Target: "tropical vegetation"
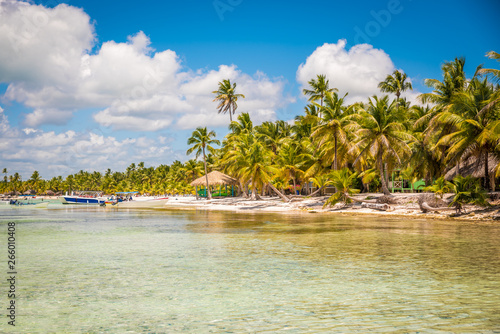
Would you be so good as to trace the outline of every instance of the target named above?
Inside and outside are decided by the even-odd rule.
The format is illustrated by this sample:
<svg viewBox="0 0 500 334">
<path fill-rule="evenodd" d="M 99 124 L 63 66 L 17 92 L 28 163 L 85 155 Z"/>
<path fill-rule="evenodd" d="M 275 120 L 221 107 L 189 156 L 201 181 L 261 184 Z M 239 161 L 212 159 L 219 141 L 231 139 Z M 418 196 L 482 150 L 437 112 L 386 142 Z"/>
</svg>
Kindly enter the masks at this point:
<svg viewBox="0 0 500 334">
<path fill-rule="evenodd" d="M 3 169 L 3 180 L 0 184 L 0 192 L 58 192 L 74 190 L 100 190 L 108 193 L 133 190 L 149 194 L 195 194 L 189 183 L 215 169 L 238 179 L 238 194 L 258 200 L 263 195 L 276 195 L 286 201 L 299 194 L 308 196 L 323 195 L 327 189 L 335 193 L 328 203 L 349 202 L 351 194 L 363 191 L 390 193 L 389 175 L 396 169 L 408 180 L 424 180 L 428 191 L 436 191 L 441 197 L 444 192 L 457 192 L 454 205 L 459 206 L 468 201 L 480 204 L 483 192 L 496 190 L 496 178 L 500 176 L 500 70 L 478 67 L 470 78 L 465 74 L 465 58 L 457 58 L 441 65 L 442 78 L 424 80 L 431 91 L 418 96 L 418 104 L 404 98 L 405 93 L 413 87 L 406 74 L 400 70 L 395 71 L 379 84 L 380 94 L 368 97 L 363 101 L 347 104 L 346 95 L 340 95 L 333 85 L 336 78 L 328 78 L 322 74 L 310 80 L 303 92 L 308 101 L 303 112 L 292 121 L 277 120 L 254 124 L 248 111 L 236 114 L 238 100 L 246 96 L 236 92 L 236 84 L 227 79 L 219 82 L 218 89 L 213 92 L 219 113 L 230 113 L 229 133 L 218 142 L 215 132 L 203 127 L 197 128 L 188 140 L 188 155 L 194 153 L 194 159 L 155 167 L 145 167 L 145 162 L 133 163 L 124 171 L 87 172 L 82 170 L 72 175 L 44 180 L 37 171 L 24 181 L 18 173 L 10 175 L 7 168 Z M 455 177 L 466 168 L 470 174 L 482 175 L 481 183 Z M 486 56 L 500 61 L 498 53 L 491 51 Z"/>
</svg>

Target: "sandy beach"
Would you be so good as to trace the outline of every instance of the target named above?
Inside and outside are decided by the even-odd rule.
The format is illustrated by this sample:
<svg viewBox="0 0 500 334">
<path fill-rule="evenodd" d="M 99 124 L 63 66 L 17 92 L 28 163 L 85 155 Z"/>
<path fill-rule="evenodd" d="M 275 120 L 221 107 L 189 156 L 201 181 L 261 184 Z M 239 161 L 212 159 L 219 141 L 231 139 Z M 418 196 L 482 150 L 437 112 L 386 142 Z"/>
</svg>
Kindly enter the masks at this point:
<svg viewBox="0 0 500 334">
<path fill-rule="evenodd" d="M 209 200 L 192 197 L 173 197 L 166 203 L 165 207 L 171 209 L 187 209 L 244 212 L 277 212 L 285 214 L 334 214 L 357 215 L 374 215 L 397 216 L 420 219 L 451 219 L 458 220 L 489 221 L 500 220 L 500 206 L 498 201 L 492 202 L 490 207 L 466 206 L 466 212 L 458 215 L 453 211 L 441 211 L 424 213 L 419 209 L 418 199 L 421 194 L 415 193 L 410 194 L 404 193 L 394 193 L 395 204 L 390 204 L 390 209 L 385 211 L 365 207 L 360 203 L 352 203 L 346 206 L 340 203 L 332 207 L 322 207 L 329 196 L 313 197 L 297 196 L 293 197 L 291 202 L 286 203 L 277 197 L 262 197 L 262 200 L 251 200 L 240 197 L 234 198 L 218 198 Z M 353 197 L 361 200 L 366 198 L 375 199 L 381 197 L 381 194 L 361 194 Z"/>
<path fill-rule="evenodd" d="M 329 196 L 312 197 L 304 196 L 293 196 L 290 202 L 284 202 L 278 197 L 262 196 L 262 200 L 251 200 L 250 198 L 236 197 L 216 198 L 209 200 L 202 198 L 197 199 L 193 196 L 171 196 L 163 208 L 173 210 L 205 210 L 242 212 L 271 212 L 285 214 L 326 214 L 359 215 L 398 216 L 415 219 L 427 219 L 481 221 L 493 221 L 500 220 L 500 200 L 490 201 L 491 206 L 483 207 L 467 205 L 465 213 L 457 214 L 454 210 L 446 211 L 438 211 L 423 213 L 418 204 L 418 198 L 423 194 L 419 193 L 394 193 L 388 210 L 380 210 L 366 207 L 361 203 L 356 202 L 346 205 L 339 203 L 332 207 L 322 207 Z M 381 193 L 362 193 L 352 197 L 361 200 L 382 198 Z M 57 200 L 59 196 L 36 196 L 36 200 Z M 23 201 L 25 196 L 12 197 Z M 449 194 L 446 198 L 453 195 Z"/>
</svg>

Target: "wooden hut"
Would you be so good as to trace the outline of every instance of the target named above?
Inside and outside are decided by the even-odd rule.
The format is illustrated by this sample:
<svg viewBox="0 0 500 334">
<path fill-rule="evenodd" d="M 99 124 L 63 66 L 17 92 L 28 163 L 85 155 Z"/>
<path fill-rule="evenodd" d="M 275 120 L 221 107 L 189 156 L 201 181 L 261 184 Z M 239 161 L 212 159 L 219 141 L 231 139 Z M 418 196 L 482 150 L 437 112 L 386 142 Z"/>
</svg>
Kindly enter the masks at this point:
<svg viewBox="0 0 500 334">
<path fill-rule="evenodd" d="M 238 185 L 238 181 L 235 179 L 227 175 L 217 171 L 213 171 L 191 182 L 190 184 L 195 187 L 196 192 L 196 196 L 207 197 L 206 184 L 207 184 L 206 177 L 207 175 L 208 179 L 209 188 L 216 190 L 212 192 L 212 196 L 234 196 L 235 192 L 235 188 L 234 187 Z M 199 192 L 198 187 L 201 187 L 200 191 Z M 230 189 L 227 187 L 230 186 Z"/>
<path fill-rule="evenodd" d="M 445 175 L 445 180 L 451 181 L 457 174 L 464 176 L 470 176 L 481 179 L 483 185 L 484 183 L 484 179 L 487 178 L 490 184 L 495 184 L 495 171 L 499 161 L 496 157 L 490 154 L 488 160 L 488 175 L 485 175 L 485 160 L 483 156 L 479 159 L 475 157 L 471 157 L 465 161 L 461 161 L 458 167 L 459 167 L 457 172 L 457 166 L 455 166 L 449 170 Z"/>
</svg>

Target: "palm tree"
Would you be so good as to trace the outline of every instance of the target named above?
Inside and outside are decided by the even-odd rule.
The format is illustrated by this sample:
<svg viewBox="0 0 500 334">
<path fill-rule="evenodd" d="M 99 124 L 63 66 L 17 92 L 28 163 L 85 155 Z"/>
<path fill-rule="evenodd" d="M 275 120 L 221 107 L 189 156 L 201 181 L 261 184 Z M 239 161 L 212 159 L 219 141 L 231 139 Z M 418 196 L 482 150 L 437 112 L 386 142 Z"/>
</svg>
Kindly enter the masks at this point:
<svg viewBox="0 0 500 334">
<path fill-rule="evenodd" d="M 325 97 L 325 106 L 319 108 L 322 112 L 322 122 L 313 129 L 312 137 L 316 140 L 317 146 L 321 151 L 320 155 L 327 156 L 331 162 L 333 159 L 332 167 L 334 170 L 338 170 L 338 150 L 340 145 L 347 147 L 348 143 L 348 135 L 346 131 L 347 127 L 351 122 L 345 118 L 344 108 L 344 99 L 347 95 L 347 94 L 340 98 L 337 93 L 328 93 Z"/>
<path fill-rule="evenodd" d="M 9 178 L 10 185 L 11 185 L 14 192 L 15 194 L 18 188 L 22 185 L 18 183 L 22 183 L 20 174 L 16 172 L 14 175 L 10 175 Z"/>
<path fill-rule="evenodd" d="M 432 103 L 438 105 L 437 111 L 449 104 L 453 95 L 457 92 L 464 91 L 466 87 L 466 75 L 464 70 L 465 64 L 465 58 L 457 58 L 453 61 L 444 63 L 441 68 L 443 73 L 443 80 L 441 81 L 434 79 L 425 79 L 424 82 L 428 87 L 433 88 L 433 92 L 419 95 L 419 99 L 424 103 Z"/>
<path fill-rule="evenodd" d="M 451 189 L 454 194 L 454 196 L 449 206 L 455 206 L 458 211 L 461 212 L 464 204 L 472 204 L 482 206 L 488 206 L 489 204 L 487 201 L 487 193 L 480 187 L 479 180 L 470 176 L 464 177 L 458 174 L 453 180 L 451 185 Z"/>
<path fill-rule="evenodd" d="M 298 177 L 303 174 L 303 169 L 305 161 L 301 157 L 300 147 L 297 143 L 293 142 L 288 142 L 290 143 L 283 144 L 279 150 L 277 157 L 277 163 L 280 167 L 280 168 L 287 177 L 288 180 L 292 179 L 293 187 L 293 193 L 295 193 L 297 187 L 296 182 Z"/>
<path fill-rule="evenodd" d="M 255 127 L 256 134 L 259 140 L 263 142 L 274 154 L 277 154 L 279 146 L 286 138 L 290 138 L 292 132 L 292 128 L 290 124 L 282 120 L 280 120 L 273 122 L 264 122 L 260 125 Z"/>
<path fill-rule="evenodd" d="M 401 93 L 407 90 L 412 90 L 412 86 L 411 82 L 407 81 L 407 77 L 406 73 L 400 72 L 399 70 L 395 70 L 392 75 L 388 75 L 384 81 L 380 82 L 378 86 L 382 92 L 389 93 L 395 93 L 398 104 L 399 102 Z"/>
<path fill-rule="evenodd" d="M 224 156 L 222 163 L 224 164 L 231 165 L 231 169 L 244 184 L 249 183 L 252 190 L 252 199 L 259 199 L 256 189 L 261 188 L 265 185 L 269 186 L 273 191 L 285 201 L 290 200 L 278 190 L 272 183 L 274 176 L 278 175 L 278 169 L 273 162 L 274 154 L 263 143 L 259 141 L 253 133 L 242 133 L 232 144 Z"/>
<path fill-rule="evenodd" d="M 444 177 L 441 177 L 436 180 L 432 186 L 425 187 L 424 190 L 426 191 L 430 191 L 437 195 L 442 199 L 444 195 L 445 194 L 450 192 L 454 185 L 450 182 L 445 180 Z"/>
<path fill-rule="evenodd" d="M 370 99 L 367 108 L 362 109 L 359 114 L 354 114 L 346 117 L 357 122 L 357 129 L 354 134 L 360 139 L 356 144 L 360 152 L 353 164 L 363 157 L 370 155 L 374 157 L 376 166 L 380 173 L 383 193 L 386 195 L 390 195 L 384 173 L 384 162 L 394 160 L 401 165 L 403 156 L 408 155 L 411 150 L 407 143 L 411 140 L 414 140 L 413 136 L 407 133 L 401 121 L 402 116 L 396 105 L 396 101 L 389 102 L 389 98 L 387 95 L 381 98 L 374 96 Z"/>
<path fill-rule="evenodd" d="M 493 191 L 495 187 L 494 184 L 494 178 L 489 177 L 489 169 L 488 162 L 490 153 L 496 145 L 498 137 L 489 127 L 500 119 L 498 115 L 500 102 L 494 95 L 494 88 L 486 79 L 480 80 L 473 78 L 465 91 L 456 92 L 451 99 L 449 106 L 436 117 L 439 124 L 450 125 L 454 130 L 449 134 L 441 137 L 437 144 L 449 146 L 446 158 L 447 161 L 463 161 L 474 155 L 478 161 L 483 160 L 484 164 L 485 181 L 484 188 L 488 189 L 488 180 L 490 181 L 489 188 Z"/>
<path fill-rule="evenodd" d="M 433 134 L 427 132 L 430 120 L 435 116 L 435 108 L 419 106 L 413 106 L 409 109 L 409 113 L 407 118 L 409 123 L 408 128 L 412 130 L 412 133 L 415 139 L 410 145 L 412 152 L 409 162 L 410 166 L 413 171 L 413 175 L 419 179 L 424 179 L 427 186 L 431 184 L 432 180 L 442 174 L 446 166 L 441 156 L 441 151 L 434 148 L 438 138 Z"/>
<path fill-rule="evenodd" d="M 329 80 L 326 79 L 326 75 L 317 75 L 317 79 L 311 79 L 308 83 L 311 89 L 303 89 L 303 94 L 309 96 L 309 101 L 313 102 L 319 100 L 320 100 L 320 106 L 323 106 L 323 101 L 326 95 L 327 94 L 338 90 L 335 88 L 329 88 Z"/>
<path fill-rule="evenodd" d="M 238 94 L 234 91 L 236 91 L 236 83 L 231 84 L 230 79 L 225 79 L 218 83 L 218 90 L 211 92 L 217 95 L 213 101 L 219 101 L 218 109 L 218 113 L 224 113 L 229 112 L 230 118 L 230 122 L 232 122 L 232 114 L 234 114 L 238 106 L 237 105 L 238 98 L 245 98 L 244 94 Z"/>
<path fill-rule="evenodd" d="M 197 161 L 193 159 L 190 159 L 184 163 L 184 165 L 181 169 L 182 171 L 185 175 L 190 181 L 194 181 L 203 171 L 203 166 Z"/>
<path fill-rule="evenodd" d="M 212 198 L 211 196 L 208 179 L 207 163 L 206 156 L 206 150 L 214 154 L 215 150 L 211 145 L 214 144 L 220 145 L 219 140 L 211 139 L 216 137 L 216 133 L 213 131 L 208 132 L 207 127 L 198 127 L 194 132 L 193 130 L 192 136 L 188 139 L 187 144 L 193 146 L 188 149 L 186 154 L 190 154 L 195 151 L 196 158 L 198 158 L 200 154 L 203 154 L 204 168 L 205 169 L 206 185 L 208 199 Z"/>
<path fill-rule="evenodd" d="M 37 192 L 39 191 L 40 185 L 43 180 L 42 180 L 40 175 L 38 171 L 35 170 L 28 181 L 31 187 Z"/>
<path fill-rule="evenodd" d="M 250 117 L 249 113 L 242 113 L 237 117 L 237 121 L 232 121 L 229 126 L 229 128 L 232 132 L 232 134 L 237 135 L 239 135 L 244 132 L 249 133 L 254 130 L 253 129 L 253 124 Z"/>
<path fill-rule="evenodd" d="M 500 70 L 496 69 L 480 69 L 479 72 L 480 76 L 481 75 L 491 74 L 495 79 L 497 83 L 500 83 Z M 486 56 L 491 59 L 495 59 L 500 62 L 500 54 L 496 52 L 492 51 L 491 51 L 487 53 Z"/>
<path fill-rule="evenodd" d="M 332 171 L 330 175 L 331 181 L 327 182 L 333 185 L 337 190 L 325 203 L 323 207 L 332 206 L 339 202 L 343 202 L 344 204 L 348 204 L 352 202 L 352 195 L 360 192 L 360 190 L 353 188 L 353 184 L 357 177 L 357 173 L 351 173 L 348 168 L 343 168 L 345 169 Z"/>
</svg>

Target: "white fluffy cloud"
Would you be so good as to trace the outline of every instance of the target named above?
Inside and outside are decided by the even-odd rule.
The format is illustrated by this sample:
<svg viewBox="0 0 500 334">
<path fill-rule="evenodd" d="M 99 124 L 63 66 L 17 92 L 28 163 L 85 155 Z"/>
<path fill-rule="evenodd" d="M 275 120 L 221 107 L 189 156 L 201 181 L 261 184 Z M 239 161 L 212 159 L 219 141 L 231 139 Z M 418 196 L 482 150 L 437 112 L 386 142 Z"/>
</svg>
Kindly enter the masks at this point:
<svg viewBox="0 0 500 334">
<path fill-rule="evenodd" d="M 279 80 L 272 80 L 262 73 L 251 76 L 240 71 L 234 66 L 221 66 L 216 70 L 209 71 L 185 69 L 175 51 L 169 50 L 157 52 L 150 46 L 150 38 L 141 32 L 129 37 L 127 43 L 104 42 L 96 52 L 91 52 L 96 38 L 89 16 L 82 10 L 63 4 L 50 8 L 18 1 L 0 0 L 0 81 L 9 84 L 4 97 L 8 100 L 17 101 L 34 110 L 24 118 L 24 125 L 35 127 L 45 124 L 64 124 L 79 110 L 87 108 L 100 108 L 93 118 L 98 124 L 122 130 L 154 131 L 172 127 L 188 129 L 198 126 L 219 126 L 228 124 L 225 116 L 216 114 L 216 106 L 211 92 L 217 89 L 217 82 L 228 78 L 237 83 L 240 92 L 248 97 L 240 104 L 240 111 L 247 111 L 259 121 L 275 119 L 275 110 L 283 105 L 283 83 Z"/>
<path fill-rule="evenodd" d="M 166 157 L 173 159 L 181 159 L 182 157 L 166 144 L 167 139 L 162 136 L 148 138 L 144 136 L 120 140 L 108 134 L 101 134 L 98 128 L 79 132 L 69 130 L 59 133 L 52 131 L 44 131 L 31 128 L 20 130 L 10 126 L 8 119 L 0 106 L 0 161 L 7 162 L 9 172 L 19 172 L 24 179 L 29 178 L 33 170 L 38 170 L 45 179 L 53 176 L 74 173 L 82 169 L 88 171 L 103 171 L 107 168 L 114 170 L 123 171 L 131 162 L 146 161 L 148 165 L 157 166 L 165 162 Z"/>
<path fill-rule="evenodd" d="M 340 93 L 344 94 L 348 92 L 347 102 L 364 101 L 371 95 L 379 93 L 378 84 L 385 79 L 385 77 L 393 72 L 395 68 L 393 63 L 389 56 L 382 50 L 373 48 L 373 46 L 366 44 L 359 44 L 354 46 L 349 50 L 346 49 L 346 40 L 341 39 L 335 44 L 325 44 L 317 49 L 307 58 L 306 62 L 300 65 L 297 72 L 297 81 L 304 87 L 308 87 L 308 81 L 314 78 L 318 75 L 323 74 L 330 80 L 330 86 L 338 88 Z"/>
</svg>

